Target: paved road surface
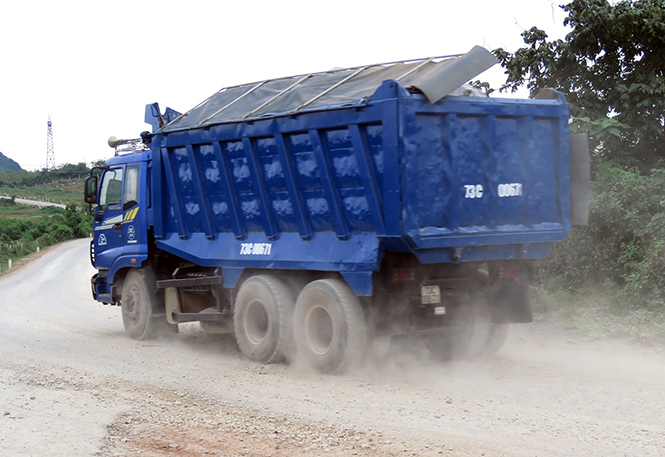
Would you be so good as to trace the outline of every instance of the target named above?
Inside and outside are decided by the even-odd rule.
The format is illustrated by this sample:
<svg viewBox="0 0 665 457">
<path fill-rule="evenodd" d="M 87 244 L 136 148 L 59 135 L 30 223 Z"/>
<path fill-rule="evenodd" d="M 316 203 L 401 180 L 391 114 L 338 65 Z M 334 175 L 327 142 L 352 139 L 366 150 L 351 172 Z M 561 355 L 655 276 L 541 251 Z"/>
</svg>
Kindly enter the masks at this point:
<svg viewBox="0 0 665 457">
<path fill-rule="evenodd" d="M 15 198 L 15 202 L 18 204 L 35 206 L 44 207 L 49 206 L 53 206 L 65 209 L 67 205 L 57 203 L 40 201 L 27 199 Z M 10 199 L 11 197 L 4 196 L 0 196 L 0 198 L 5 199 Z"/>
</svg>

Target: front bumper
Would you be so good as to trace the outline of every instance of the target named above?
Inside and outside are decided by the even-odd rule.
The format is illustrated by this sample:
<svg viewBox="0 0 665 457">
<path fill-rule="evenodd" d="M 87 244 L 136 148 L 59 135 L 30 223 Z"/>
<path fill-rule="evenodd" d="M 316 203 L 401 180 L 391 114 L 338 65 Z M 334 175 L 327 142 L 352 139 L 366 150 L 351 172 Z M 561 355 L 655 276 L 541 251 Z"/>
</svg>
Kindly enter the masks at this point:
<svg viewBox="0 0 665 457">
<path fill-rule="evenodd" d="M 91 286 L 93 299 L 106 304 L 110 304 L 114 303 L 112 296 L 112 285 L 106 282 L 106 276 L 101 272 L 91 277 Z"/>
</svg>

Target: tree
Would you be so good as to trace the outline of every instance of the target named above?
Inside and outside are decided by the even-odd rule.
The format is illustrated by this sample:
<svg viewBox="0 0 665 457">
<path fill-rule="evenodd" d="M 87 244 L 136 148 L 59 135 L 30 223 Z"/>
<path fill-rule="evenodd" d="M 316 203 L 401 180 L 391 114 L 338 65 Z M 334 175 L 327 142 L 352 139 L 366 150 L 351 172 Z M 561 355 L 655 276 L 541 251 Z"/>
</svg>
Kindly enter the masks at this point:
<svg viewBox="0 0 665 457">
<path fill-rule="evenodd" d="M 596 146 L 601 146 L 601 154 L 624 165 L 637 166 L 645 170 L 658 165 L 665 157 L 665 0 L 623 0 L 612 4 L 605 0 L 575 0 L 561 7 L 569 14 L 563 23 L 573 28 L 564 40 L 549 41 L 545 32 L 534 27 L 522 34 L 526 46 L 511 54 L 500 48 L 494 51 L 507 72 L 506 88 L 514 91 L 525 83 L 533 96 L 542 88 L 551 87 L 560 91 L 566 96 L 578 128 L 591 131 Z"/>
</svg>

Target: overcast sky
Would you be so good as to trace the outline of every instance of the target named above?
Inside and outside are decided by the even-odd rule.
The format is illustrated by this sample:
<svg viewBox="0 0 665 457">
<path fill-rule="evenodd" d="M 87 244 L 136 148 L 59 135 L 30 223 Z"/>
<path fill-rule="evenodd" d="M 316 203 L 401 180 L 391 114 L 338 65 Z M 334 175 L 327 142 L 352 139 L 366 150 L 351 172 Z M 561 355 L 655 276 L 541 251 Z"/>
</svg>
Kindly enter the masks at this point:
<svg viewBox="0 0 665 457">
<path fill-rule="evenodd" d="M 156 101 L 184 113 L 223 87 L 267 79 L 345 67 L 467 52 L 476 44 L 491 50 L 500 47 L 512 51 L 522 46 L 521 31 L 537 25 L 552 38 L 563 38 L 569 30 L 563 27 L 564 12 L 558 6 L 566 1 L 530 0 L 346 1 L 278 1 L 224 0 L 152 1 L 134 0 L 92 1 L 3 1 L 0 5 L 0 151 L 27 169 L 44 168 L 46 161 L 48 115 L 52 120 L 56 164 L 88 162 L 110 157 L 113 151 L 106 145 L 107 137 L 134 138 L 150 127 L 143 122 L 145 105 Z M 479 77 L 498 87 L 505 81 L 500 66 Z"/>
</svg>

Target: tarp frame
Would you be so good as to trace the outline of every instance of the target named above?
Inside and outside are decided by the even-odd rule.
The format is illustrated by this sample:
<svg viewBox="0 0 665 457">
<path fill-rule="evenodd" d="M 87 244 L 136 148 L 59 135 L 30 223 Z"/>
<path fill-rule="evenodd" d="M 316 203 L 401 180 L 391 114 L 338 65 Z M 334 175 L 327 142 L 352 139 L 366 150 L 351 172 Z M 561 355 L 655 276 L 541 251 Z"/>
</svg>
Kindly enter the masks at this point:
<svg viewBox="0 0 665 457">
<path fill-rule="evenodd" d="M 306 112 L 365 105 L 384 81 L 395 80 L 408 90 L 421 92 L 433 103 L 441 98 L 454 92 L 466 82 L 496 62 L 494 56 L 483 48 L 476 46 L 468 54 L 433 57 L 362 66 L 267 80 L 224 88 L 185 114 L 178 117 L 161 129 L 165 133 L 187 130 L 221 124 L 295 115 Z"/>
</svg>

